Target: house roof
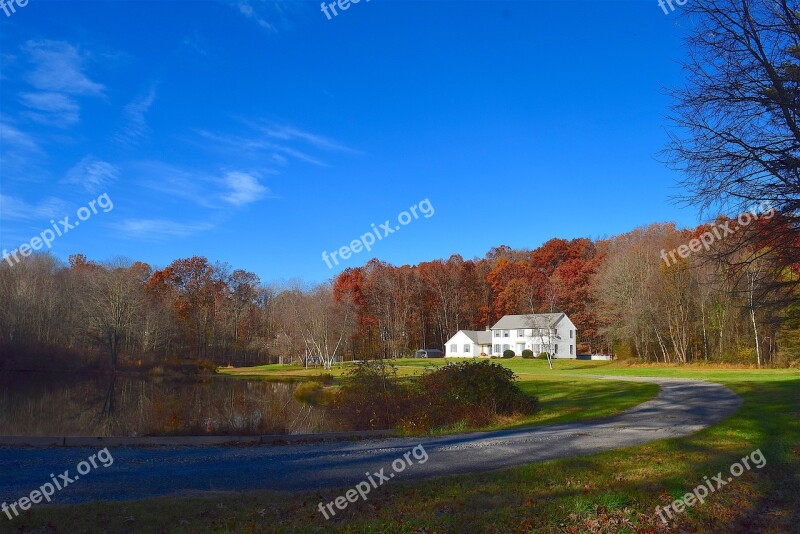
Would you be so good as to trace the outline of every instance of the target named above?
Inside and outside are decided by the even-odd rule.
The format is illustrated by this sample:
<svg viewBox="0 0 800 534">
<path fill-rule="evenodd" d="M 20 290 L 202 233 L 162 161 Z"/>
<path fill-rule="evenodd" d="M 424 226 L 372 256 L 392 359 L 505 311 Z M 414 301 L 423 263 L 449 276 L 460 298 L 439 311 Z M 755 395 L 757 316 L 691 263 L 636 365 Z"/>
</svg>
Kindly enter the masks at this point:
<svg viewBox="0 0 800 534">
<path fill-rule="evenodd" d="M 477 331 L 461 330 L 466 335 L 475 343 L 481 345 L 490 345 L 492 341 L 491 340 L 491 331 Z"/>
<path fill-rule="evenodd" d="M 510 329 L 537 328 L 552 328 L 566 315 L 563 313 L 546 313 L 544 314 L 505 315 L 492 327 L 492 330 L 499 329 Z"/>
</svg>

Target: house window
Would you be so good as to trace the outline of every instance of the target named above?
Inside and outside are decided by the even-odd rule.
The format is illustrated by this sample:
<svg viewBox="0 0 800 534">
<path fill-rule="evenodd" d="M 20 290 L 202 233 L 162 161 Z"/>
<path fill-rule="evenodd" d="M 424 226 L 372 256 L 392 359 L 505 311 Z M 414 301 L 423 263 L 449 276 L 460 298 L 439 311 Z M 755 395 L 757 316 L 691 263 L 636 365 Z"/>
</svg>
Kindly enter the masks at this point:
<svg viewBox="0 0 800 534">
<path fill-rule="evenodd" d="M 573 339 L 573 330 L 569 330 L 569 335 L 570 339 Z"/>
<path fill-rule="evenodd" d="M 496 354 L 500 353 L 500 344 L 495 344 L 494 347 L 494 353 Z"/>
<path fill-rule="evenodd" d="M 517 336 L 520 337 L 524 337 L 525 333 L 524 329 L 521 329 L 517 331 Z"/>
<path fill-rule="evenodd" d="M 569 354 L 572 355 L 573 355 L 573 345 L 569 345 Z"/>
<path fill-rule="evenodd" d="M 540 344 L 536 344 L 532 346 L 535 348 L 534 349 L 534 353 L 537 355 L 541 353 L 542 352 Z"/>
<path fill-rule="evenodd" d="M 469 344 L 465 344 L 464 347 L 464 353 L 469 353 L 471 352 Z"/>
<path fill-rule="evenodd" d="M 451 344 L 451 353 L 453 354 L 457 353 L 457 345 L 455 344 Z"/>
<path fill-rule="evenodd" d="M 508 344 L 504 344 L 503 347 L 504 352 L 506 350 L 510 350 L 510 345 Z"/>
<path fill-rule="evenodd" d="M 554 347 L 554 353 L 558 353 L 558 344 L 555 344 Z"/>
<path fill-rule="evenodd" d="M 509 330 L 504 330 L 503 333 L 503 337 L 509 337 Z"/>
<path fill-rule="evenodd" d="M 500 337 L 500 332 L 499 330 L 495 330 L 494 333 L 494 337 Z"/>
</svg>

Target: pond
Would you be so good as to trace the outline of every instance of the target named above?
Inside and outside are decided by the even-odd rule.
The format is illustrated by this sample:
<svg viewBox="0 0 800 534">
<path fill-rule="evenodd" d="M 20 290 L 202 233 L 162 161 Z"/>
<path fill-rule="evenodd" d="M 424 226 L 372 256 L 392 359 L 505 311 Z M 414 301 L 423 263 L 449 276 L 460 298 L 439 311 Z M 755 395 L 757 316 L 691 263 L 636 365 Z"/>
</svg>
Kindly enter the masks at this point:
<svg viewBox="0 0 800 534">
<path fill-rule="evenodd" d="M 323 432 L 335 430 L 322 409 L 299 401 L 294 395 L 297 383 L 266 382 L 223 377 L 181 378 L 142 376 L 117 376 L 113 383 L 111 377 L 47 373 L 13 372 L 0 374 L 0 435 L 11 436 L 153 436 L 290 434 Z"/>
</svg>

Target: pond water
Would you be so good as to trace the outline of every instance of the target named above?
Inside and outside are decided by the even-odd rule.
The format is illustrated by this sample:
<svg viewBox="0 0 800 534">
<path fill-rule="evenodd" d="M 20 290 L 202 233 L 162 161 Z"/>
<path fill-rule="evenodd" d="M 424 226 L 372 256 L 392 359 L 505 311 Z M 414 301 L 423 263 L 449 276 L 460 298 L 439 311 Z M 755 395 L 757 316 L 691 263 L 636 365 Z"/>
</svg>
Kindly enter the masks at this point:
<svg viewBox="0 0 800 534">
<path fill-rule="evenodd" d="M 322 409 L 300 402 L 293 394 L 298 384 L 234 379 L 214 376 L 194 379 L 141 376 L 118 376 L 114 381 L 110 377 L 18 372 L 0 374 L 0 436 L 108 436 L 288 434 L 325 432 L 335 430 Z"/>
</svg>

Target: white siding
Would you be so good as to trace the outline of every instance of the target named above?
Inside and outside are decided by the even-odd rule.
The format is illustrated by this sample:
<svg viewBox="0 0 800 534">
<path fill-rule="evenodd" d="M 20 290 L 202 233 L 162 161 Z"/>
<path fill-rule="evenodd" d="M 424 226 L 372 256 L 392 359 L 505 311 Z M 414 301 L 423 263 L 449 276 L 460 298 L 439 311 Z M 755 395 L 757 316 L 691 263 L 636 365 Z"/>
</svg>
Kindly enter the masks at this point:
<svg viewBox="0 0 800 534">
<path fill-rule="evenodd" d="M 509 337 L 504 337 L 501 329 L 501 338 L 494 337 L 494 330 L 492 339 L 493 343 L 493 354 L 502 355 L 504 345 L 508 345 L 518 356 L 521 354 L 520 345 L 527 349 L 533 350 L 535 345 L 540 345 L 549 343 L 549 336 L 542 333 L 541 337 L 538 332 L 534 335 L 534 329 L 524 329 L 523 336 L 519 336 L 519 331 L 515 329 L 509 331 Z M 500 344 L 500 352 L 496 351 L 495 344 Z"/>
<path fill-rule="evenodd" d="M 519 356 L 521 352 L 520 346 L 531 350 L 536 354 L 545 350 L 550 343 L 550 336 L 542 330 L 527 328 L 521 332 L 517 329 L 508 329 L 509 337 L 504 337 L 505 330 L 492 330 L 492 354 L 501 356 L 506 344 Z M 557 358 L 575 358 L 577 353 L 577 331 L 571 320 L 566 315 L 555 325 L 556 332 L 551 344 L 554 350 L 557 344 L 558 351 L 553 356 Z M 500 337 L 495 337 L 495 332 L 500 332 Z M 496 345 L 500 345 L 498 352 Z M 540 350 L 535 350 L 538 345 Z M 569 336 L 572 330 L 572 337 Z M 573 350 L 570 352 L 570 345 Z"/>
<path fill-rule="evenodd" d="M 556 326 L 557 334 L 558 351 L 555 355 L 556 358 L 575 359 L 577 352 L 577 330 L 571 320 L 565 315 Z M 572 334 L 570 338 L 570 330 Z M 570 345 L 572 349 L 570 353 Z"/>
<path fill-rule="evenodd" d="M 479 345 L 474 343 L 466 334 L 460 331 L 447 341 L 445 348 L 445 357 L 451 357 L 472 358 L 480 356 L 481 350 Z M 469 347 L 469 352 L 464 352 L 465 345 Z M 452 350 L 454 344 L 456 349 L 456 351 Z"/>
</svg>

